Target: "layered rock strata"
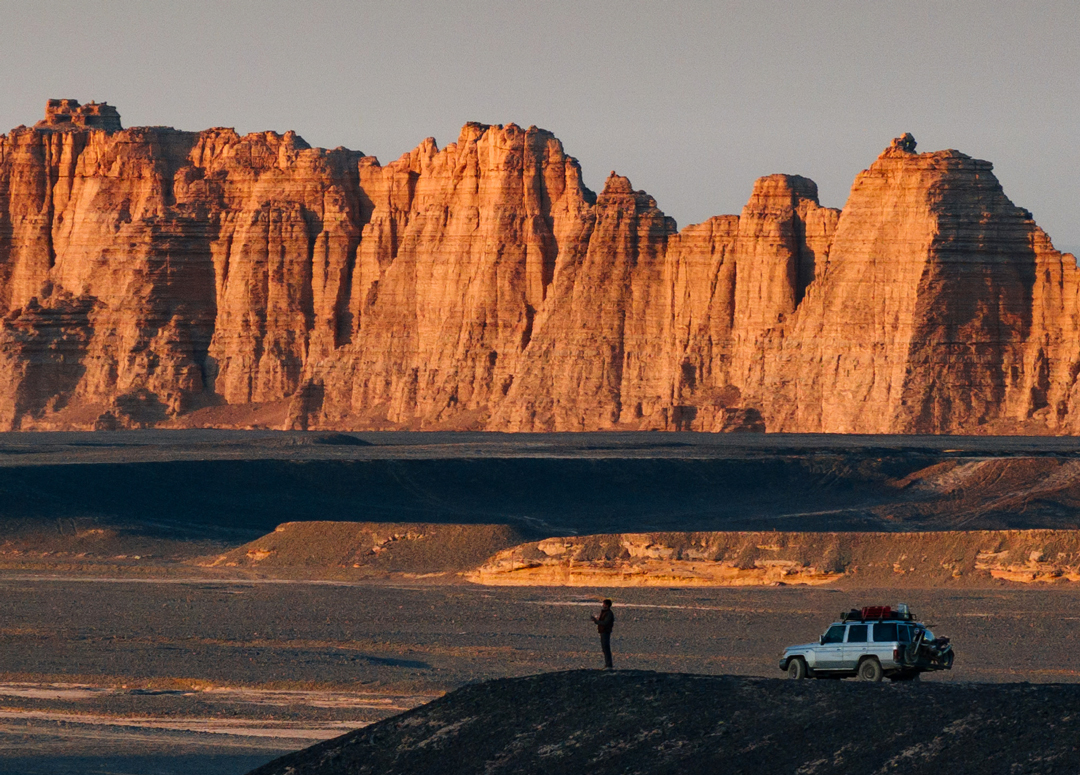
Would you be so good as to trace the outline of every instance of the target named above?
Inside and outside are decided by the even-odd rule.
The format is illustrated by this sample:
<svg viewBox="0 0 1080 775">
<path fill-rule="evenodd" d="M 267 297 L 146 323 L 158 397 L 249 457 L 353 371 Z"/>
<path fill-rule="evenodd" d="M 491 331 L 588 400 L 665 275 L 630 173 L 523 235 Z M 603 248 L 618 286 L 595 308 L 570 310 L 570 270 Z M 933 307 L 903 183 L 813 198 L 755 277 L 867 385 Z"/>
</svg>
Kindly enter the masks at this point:
<svg viewBox="0 0 1080 775">
<path fill-rule="evenodd" d="M 497 586 L 661 587 L 822 585 L 843 581 L 847 587 L 902 588 L 957 586 L 991 586 L 1000 582 L 1065 584 L 1080 581 L 1080 530 L 1008 530 L 900 533 L 711 532 L 627 534 L 551 538 L 504 549 L 465 575 L 473 583 Z"/>
<path fill-rule="evenodd" d="M 843 212 L 819 206 L 813 181 L 783 174 L 761 178 L 740 216 L 719 216 L 678 231 L 652 198 L 613 172 L 599 196 L 583 186 L 580 167 L 550 132 L 468 123 L 457 142 L 440 150 L 431 138 L 386 167 L 356 151 L 313 149 L 293 133 L 239 135 L 231 130 L 124 129 L 111 106 L 55 100 L 44 121 L 0 138 L 0 429 L 197 425 L 344 429 L 435 428 L 547 431 L 631 428 L 891 433 L 1080 433 L 1080 316 L 1075 258 L 1058 252 L 1030 216 L 1005 197 L 988 164 L 952 151 L 918 154 L 909 135 L 898 139 L 855 182 Z"/>
</svg>

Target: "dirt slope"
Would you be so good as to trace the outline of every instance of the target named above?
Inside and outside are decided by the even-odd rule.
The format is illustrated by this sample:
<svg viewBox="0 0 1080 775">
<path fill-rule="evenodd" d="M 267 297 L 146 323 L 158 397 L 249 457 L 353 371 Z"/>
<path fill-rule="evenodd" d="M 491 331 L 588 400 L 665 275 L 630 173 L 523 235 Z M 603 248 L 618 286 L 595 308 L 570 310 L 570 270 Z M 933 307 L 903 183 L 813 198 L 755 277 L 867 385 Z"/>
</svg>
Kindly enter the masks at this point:
<svg viewBox="0 0 1080 775">
<path fill-rule="evenodd" d="M 471 685 L 415 710 L 280 759 L 254 771 L 251 775 L 335 775 L 453 773 L 685 773 L 690 772 L 757 773 L 949 773 L 953 775 L 996 773 L 1074 773 L 1080 770 L 1080 687 L 1057 685 L 905 685 L 811 682 L 639 672 L 574 671 Z"/>
<path fill-rule="evenodd" d="M 274 532 L 216 557 L 200 560 L 199 564 L 215 567 L 257 569 L 263 574 L 306 575 L 320 578 L 397 573 L 417 575 L 435 575 L 471 570 L 498 551 L 521 542 L 521 535 L 506 525 L 448 525 L 409 523 L 302 522 L 281 524 Z"/>
</svg>

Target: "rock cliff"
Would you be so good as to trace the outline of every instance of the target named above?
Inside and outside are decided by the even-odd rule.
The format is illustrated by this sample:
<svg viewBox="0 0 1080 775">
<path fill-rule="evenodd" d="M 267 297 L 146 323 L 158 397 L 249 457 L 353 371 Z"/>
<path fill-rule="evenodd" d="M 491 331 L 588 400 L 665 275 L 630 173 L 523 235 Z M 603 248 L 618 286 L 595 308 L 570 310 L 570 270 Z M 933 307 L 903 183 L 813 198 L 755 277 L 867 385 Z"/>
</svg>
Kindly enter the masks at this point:
<svg viewBox="0 0 1080 775">
<path fill-rule="evenodd" d="M 440 150 L 431 138 L 387 166 L 356 151 L 313 149 L 294 134 L 123 128 L 111 105 L 50 99 L 45 120 L 0 137 L 0 429 L 40 429 L 204 425 L 308 429 L 445 428 L 538 431 L 630 428 L 891 433 L 1080 433 L 1079 275 L 1073 256 L 1059 253 L 1029 215 L 1006 198 L 987 163 L 953 151 L 917 154 L 911 136 L 899 137 L 855 182 L 843 212 L 819 206 L 815 183 L 797 175 L 760 178 L 740 216 L 719 216 L 678 231 L 652 198 L 613 172 L 599 196 L 584 187 L 579 166 L 552 134 L 534 127 L 465 125 L 457 142 Z"/>
<path fill-rule="evenodd" d="M 1063 260 L 1041 236 L 1029 213 L 1013 205 L 1004 195 L 988 164 L 951 150 L 917 155 L 908 135 L 895 141 L 870 168 L 857 177 L 829 247 L 828 260 L 775 349 L 779 356 L 766 362 L 765 390 L 777 399 L 764 406 L 767 425 L 811 431 L 887 433 L 978 432 L 1010 420 L 1024 422 L 1045 406 L 1048 398 L 1033 388 L 1028 370 L 1049 368 L 1049 356 L 1026 353 L 1040 339 L 1062 341 L 1046 334 L 1032 339 L 1032 318 L 1041 316 L 1049 277 L 1037 266 Z M 1069 259 L 1062 276 L 1076 274 L 1075 259 Z M 1056 333 L 1075 342 L 1076 328 Z M 1064 324 L 1060 312 L 1049 315 Z"/>
</svg>

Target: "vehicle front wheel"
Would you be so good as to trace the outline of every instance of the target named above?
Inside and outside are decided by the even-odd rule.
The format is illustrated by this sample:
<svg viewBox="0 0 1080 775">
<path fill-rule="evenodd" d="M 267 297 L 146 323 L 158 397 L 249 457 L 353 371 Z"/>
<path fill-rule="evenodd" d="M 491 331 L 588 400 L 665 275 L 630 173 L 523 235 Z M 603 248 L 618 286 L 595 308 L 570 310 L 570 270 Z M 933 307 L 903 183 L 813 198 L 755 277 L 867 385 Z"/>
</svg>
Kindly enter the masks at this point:
<svg viewBox="0 0 1080 775">
<path fill-rule="evenodd" d="M 875 658 L 871 657 L 863 660 L 859 665 L 857 675 L 860 680 L 872 682 L 880 682 L 883 677 L 883 670 L 879 661 Z"/>
<path fill-rule="evenodd" d="M 788 662 L 787 671 L 788 678 L 796 680 L 801 680 L 807 678 L 808 672 L 807 666 L 805 662 L 802 658 L 794 658 Z"/>
</svg>

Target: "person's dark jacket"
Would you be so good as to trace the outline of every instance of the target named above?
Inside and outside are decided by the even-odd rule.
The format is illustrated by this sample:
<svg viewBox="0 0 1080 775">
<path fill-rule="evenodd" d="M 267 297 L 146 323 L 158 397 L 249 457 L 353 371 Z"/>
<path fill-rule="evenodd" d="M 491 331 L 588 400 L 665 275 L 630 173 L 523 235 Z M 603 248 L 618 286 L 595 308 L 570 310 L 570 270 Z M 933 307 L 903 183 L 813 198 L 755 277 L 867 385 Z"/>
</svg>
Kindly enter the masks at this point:
<svg viewBox="0 0 1080 775">
<path fill-rule="evenodd" d="M 592 617 L 597 625 L 599 634 L 612 633 L 615 618 L 611 608 L 602 609 L 598 617 Z"/>
</svg>

